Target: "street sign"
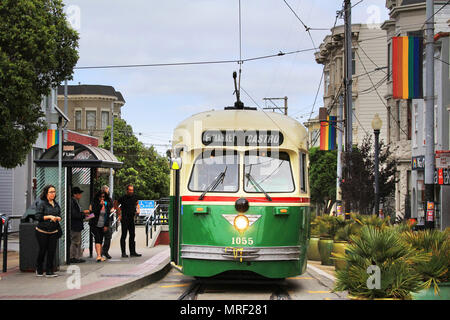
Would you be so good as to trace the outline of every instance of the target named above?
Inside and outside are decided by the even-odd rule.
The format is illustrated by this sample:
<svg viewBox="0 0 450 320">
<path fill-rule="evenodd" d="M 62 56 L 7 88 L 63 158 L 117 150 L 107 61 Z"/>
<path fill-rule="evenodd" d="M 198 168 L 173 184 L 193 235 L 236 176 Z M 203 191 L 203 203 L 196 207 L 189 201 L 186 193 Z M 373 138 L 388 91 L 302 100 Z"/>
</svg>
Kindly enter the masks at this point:
<svg viewBox="0 0 450 320">
<path fill-rule="evenodd" d="M 450 185 L 450 169 L 440 169 L 436 168 L 435 171 L 434 180 L 435 184 L 442 185 Z"/>
<path fill-rule="evenodd" d="M 436 160 L 435 164 L 436 163 L 435 167 L 438 169 L 450 169 L 450 150 L 439 150 L 435 152 L 437 153 L 436 154 L 435 158 Z"/>
<path fill-rule="evenodd" d="M 425 168 L 425 156 L 415 156 L 417 157 L 412 157 L 412 170 L 424 170 Z"/>
<path fill-rule="evenodd" d="M 155 209 L 155 200 L 139 200 L 140 214 L 138 215 L 143 216 L 145 216 L 152 215 Z"/>
</svg>

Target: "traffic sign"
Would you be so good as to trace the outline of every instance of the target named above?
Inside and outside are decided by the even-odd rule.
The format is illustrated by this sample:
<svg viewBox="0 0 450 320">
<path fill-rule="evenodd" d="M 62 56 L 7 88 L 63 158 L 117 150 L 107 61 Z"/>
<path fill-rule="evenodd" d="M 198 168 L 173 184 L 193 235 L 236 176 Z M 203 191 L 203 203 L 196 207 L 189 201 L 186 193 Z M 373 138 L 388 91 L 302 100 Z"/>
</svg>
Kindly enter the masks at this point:
<svg viewBox="0 0 450 320">
<path fill-rule="evenodd" d="M 138 215 L 143 216 L 152 215 L 155 209 L 155 200 L 139 200 L 140 214 Z"/>
</svg>

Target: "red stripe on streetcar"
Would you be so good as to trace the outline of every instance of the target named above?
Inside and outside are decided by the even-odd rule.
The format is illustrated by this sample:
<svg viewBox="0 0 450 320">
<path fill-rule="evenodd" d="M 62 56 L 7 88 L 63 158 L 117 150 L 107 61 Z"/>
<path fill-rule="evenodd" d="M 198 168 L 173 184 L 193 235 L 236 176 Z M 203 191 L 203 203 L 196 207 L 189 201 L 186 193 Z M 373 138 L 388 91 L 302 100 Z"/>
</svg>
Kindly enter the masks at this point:
<svg viewBox="0 0 450 320">
<path fill-rule="evenodd" d="M 304 197 L 272 197 L 272 201 L 267 200 L 267 198 L 263 197 L 249 197 L 245 198 L 250 202 L 278 203 L 309 203 L 311 199 Z M 214 202 L 235 202 L 240 197 L 213 196 L 204 196 L 203 200 L 199 200 L 199 196 L 183 196 L 181 201 L 191 201 Z"/>
</svg>

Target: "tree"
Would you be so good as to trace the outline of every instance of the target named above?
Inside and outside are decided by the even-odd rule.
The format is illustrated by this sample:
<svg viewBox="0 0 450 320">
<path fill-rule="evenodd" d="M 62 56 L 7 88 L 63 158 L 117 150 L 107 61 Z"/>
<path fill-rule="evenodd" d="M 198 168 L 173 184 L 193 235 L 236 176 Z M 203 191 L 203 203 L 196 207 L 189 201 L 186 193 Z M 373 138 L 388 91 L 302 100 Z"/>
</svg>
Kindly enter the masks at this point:
<svg viewBox="0 0 450 320">
<path fill-rule="evenodd" d="M 79 57 L 77 51 L 79 35 L 69 27 L 63 9 L 63 4 L 61 0 L 1 0 L 0 5 L 0 146 L 2 151 L 0 155 L 0 167 L 13 168 L 24 163 L 27 155 L 35 142 L 39 133 L 46 129 L 46 124 L 40 106 L 42 96 L 48 95 L 51 87 L 55 87 L 66 79 L 70 79 Z"/>
<path fill-rule="evenodd" d="M 358 211 L 362 214 L 371 214 L 373 210 L 375 202 L 374 180 L 374 155 L 373 144 L 371 135 L 366 135 L 360 146 L 353 146 L 353 153 L 344 153 L 344 170 L 351 168 L 351 177 L 343 180 L 341 185 L 343 200 L 351 203 L 352 208 Z M 384 203 L 387 198 L 394 192 L 396 180 L 395 174 L 397 169 L 397 161 L 393 158 L 390 148 L 381 141 L 380 144 L 379 167 L 380 168 L 379 179 L 380 202 Z M 344 177 L 349 176 L 345 174 Z"/>
<path fill-rule="evenodd" d="M 131 126 L 127 124 L 125 120 L 114 118 L 114 153 L 118 160 L 123 162 L 123 167 L 115 171 L 114 184 L 114 198 L 116 199 L 124 194 L 128 184 L 132 184 L 135 188 L 135 193 L 139 199 L 158 199 L 169 195 L 169 174 L 170 172 L 167 158 L 161 156 L 155 151 L 153 147 L 147 148 L 133 135 L 133 130 Z M 109 150 L 110 148 L 110 137 L 111 127 L 108 126 L 104 134 L 104 143 L 102 147 Z M 107 177 L 102 177 L 98 184 L 103 184 L 107 183 Z"/>
<path fill-rule="evenodd" d="M 311 201 L 321 207 L 326 207 L 329 201 L 336 199 L 336 188 L 337 166 L 337 151 L 323 151 L 316 147 L 310 149 L 309 153 L 310 161 L 310 167 L 309 171 L 310 177 L 310 183 Z"/>
</svg>

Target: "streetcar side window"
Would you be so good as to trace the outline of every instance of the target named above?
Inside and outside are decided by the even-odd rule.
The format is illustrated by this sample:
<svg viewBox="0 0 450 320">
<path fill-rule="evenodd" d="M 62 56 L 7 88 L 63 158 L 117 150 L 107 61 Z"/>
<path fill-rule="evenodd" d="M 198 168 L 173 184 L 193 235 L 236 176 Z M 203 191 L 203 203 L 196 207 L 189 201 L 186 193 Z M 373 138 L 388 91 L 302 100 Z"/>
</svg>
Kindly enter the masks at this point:
<svg viewBox="0 0 450 320">
<path fill-rule="evenodd" d="M 189 182 L 188 187 L 189 190 L 195 192 L 203 192 L 209 188 L 212 189 L 208 192 L 237 192 L 239 189 L 239 158 L 237 152 L 233 151 L 217 150 L 205 150 L 195 161 Z"/>
<path fill-rule="evenodd" d="M 244 160 L 244 188 L 245 192 L 254 193 L 261 193 L 262 191 L 276 193 L 289 193 L 295 191 L 295 187 L 291 167 L 289 154 L 285 152 L 254 151 L 252 152 L 246 152 Z"/>
<path fill-rule="evenodd" d="M 306 186 L 307 177 L 306 164 L 307 166 L 306 159 L 306 154 L 301 152 L 300 153 L 300 188 L 303 193 L 306 193 L 307 191 L 307 184 Z"/>
</svg>

